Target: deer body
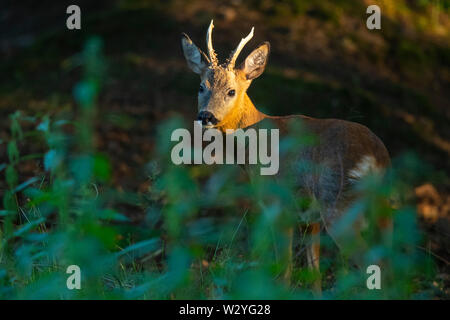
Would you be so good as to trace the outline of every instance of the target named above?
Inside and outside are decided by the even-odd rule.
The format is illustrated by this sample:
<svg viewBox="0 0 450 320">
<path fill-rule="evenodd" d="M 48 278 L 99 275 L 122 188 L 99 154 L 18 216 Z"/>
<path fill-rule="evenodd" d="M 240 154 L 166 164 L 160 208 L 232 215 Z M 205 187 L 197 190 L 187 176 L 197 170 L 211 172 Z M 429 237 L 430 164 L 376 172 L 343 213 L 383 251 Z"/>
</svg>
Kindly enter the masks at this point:
<svg viewBox="0 0 450 320">
<path fill-rule="evenodd" d="M 300 115 L 280 117 L 267 115 L 257 110 L 246 92 L 252 80 L 262 74 L 266 65 L 270 47 L 267 41 L 255 49 L 238 68 L 234 66 L 237 56 L 244 45 L 252 38 L 253 30 L 245 39 L 244 37 L 225 65 L 219 65 L 212 45 L 211 37 L 213 26 L 212 20 L 207 35 L 208 56 L 195 46 L 187 35 L 183 35 L 182 42 L 184 54 L 190 68 L 201 76 L 201 82 L 198 99 L 199 119 L 206 128 L 215 128 L 225 133 L 227 129 L 241 129 L 258 126 L 266 120 L 273 122 L 280 131 L 280 137 L 289 130 L 290 122 L 298 122 L 317 138 L 317 143 L 308 147 L 300 146 L 289 159 L 280 159 L 280 175 L 294 177 L 296 187 L 299 193 L 308 195 L 320 203 L 318 220 L 311 221 L 309 229 L 312 241 L 307 249 L 307 258 L 309 267 L 319 270 L 319 261 L 320 231 L 322 225 L 340 248 L 341 237 L 333 228 L 334 224 L 354 199 L 352 188 L 355 182 L 371 172 L 382 170 L 390 164 L 389 154 L 381 140 L 365 126 L 352 122 L 335 119 L 316 119 Z M 298 160 L 313 164 L 305 170 L 300 170 L 294 166 Z M 286 279 L 290 278 L 291 266 L 289 263 L 285 275 Z M 355 234 L 349 236 L 359 237 L 359 231 L 354 227 Z M 292 238 L 293 230 L 286 230 L 287 235 Z M 291 247 L 288 249 L 288 260 L 292 255 Z M 320 283 L 315 284 L 316 289 L 320 291 Z"/>
</svg>

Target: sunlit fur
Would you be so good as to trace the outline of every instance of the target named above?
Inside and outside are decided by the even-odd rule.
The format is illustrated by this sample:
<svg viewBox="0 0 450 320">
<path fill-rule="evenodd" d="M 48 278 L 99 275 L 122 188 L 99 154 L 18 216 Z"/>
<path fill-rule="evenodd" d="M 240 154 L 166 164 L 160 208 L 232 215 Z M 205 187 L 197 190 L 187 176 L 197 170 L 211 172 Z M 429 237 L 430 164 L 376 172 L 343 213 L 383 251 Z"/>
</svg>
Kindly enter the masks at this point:
<svg viewBox="0 0 450 320">
<path fill-rule="evenodd" d="M 246 80 L 242 71 L 238 69 L 230 70 L 221 66 L 206 69 L 201 76 L 201 84 L 204 88 L 203 92 L 199 92 L 198 97 L 198 111 L 210 111 L 220 122 L 215 126 L 221 130 L 241 128 L 254 124 L 264 118 L 264 114 L 257 110 L 246 93 L 246 92 L 252 80 Z M 235 95 L 231 97 L 227 95 L 230 90 L 235 90 Z"/>
</svg>

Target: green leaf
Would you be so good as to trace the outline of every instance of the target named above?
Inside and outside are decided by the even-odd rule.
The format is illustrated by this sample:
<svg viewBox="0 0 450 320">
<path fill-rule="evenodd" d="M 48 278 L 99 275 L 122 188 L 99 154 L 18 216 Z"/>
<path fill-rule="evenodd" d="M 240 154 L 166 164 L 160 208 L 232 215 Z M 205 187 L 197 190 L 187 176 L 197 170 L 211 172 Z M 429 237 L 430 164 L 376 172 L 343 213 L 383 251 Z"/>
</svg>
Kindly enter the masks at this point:
<svg viewBox="0 0 450 320">
<path fill-rule="evenodd" d="M 49 171 L 55 169 L 61 162 L 61 157 L 59 153 L 56 150 L 52 149 L 47 152 L 44 157 L 44 167 L 46 171 Z"/>
<path fill-rule="evenodd" d="M 14 195 L 10 190 L 6 190 L 3 196 L 3 205 L 6 210 L 7 211 L 13 213 L 17 210 L 17 206 Z"/>
<path fill-rule="evenodd" d="M 45 117 L 44 117 L 43 121 L 37 126 L 37 130 L 45 132 L 48 132 L 49 130 L 50 121 L 49 120 L 47 116 Z"/>
<path fill-rule="evenodd" d="M 13 140 L 9 142 L 7 147 L 7 151 L 10 163 L 13 163 L 17 161 L 19 157 L 19 150 L 18 150 L 16 142 Z"/>
<path fill-rule="evenodd" d="M 16 187 L 13 191 L 15 193 L 22 191 L 24 189 L 35 182 L 39 180 L 37 177 L 34 177 L 22 183 Z"/>
<path fill-rule="evenodd" d="M 30 222 L 26 224 L 21 228 L 14 232 L 13 236 L 17 237 L 20 236 L 36 227 L 37 226 L 45 221 L 45 219 L 46 218 L 42 217 L 38 219 Z"/>
<path fill-rule="evenodd" d="M 111 166 L 109 160 L 106 156 L 99 154 L 95 156 L 94 161 L 94 173 L 97 178 L 101 181 L 105 182 L 109 180 L 111 175 Z"/>
<path fill-rule="evenodd" d="M 0 210 L 0 217 L 10 215 L 15 213 L 14 211 L 6 210 Z"/>
<path fill-rule="evenodd" d="M 20 124 L 18 120 L 21 116 L 20 111 L 17 111 L 16 113 L 11 116 L 11 132 L 13 137 L 15 138 L 22 139 L 23 137 L 23 133 Z"/>
<path fill-rule="evenodd" d="M 10 188 L 14 188 L 17 184 L 18 180 L 18 176 L 16 170 L 15 170 L 13 165 L 9 165 L 8 167 L 7 165 L 5 176 L 6 174 L 6 181 Z"/>
<path fill-rule="evenodd" d="M 115 211 L 111 209 L 106 209 L 98 212 L 97 216 L 101 219 L 118 221 L 125 222 L 129 221 L 129 218 L 122 214 Z"/>
<path fill-rule="evenodd" d="M 129 246 L 116 254 L 118 257 L 122 256 L 128 253 L 135 252 L 136 256 L 140 256 L 144 254 L 149 251 L 154 250 L 160 247 L 160 239 L 158 238 L 152 238 L 154 239 L 145 240 L 134 244 Z"/>
<path fill-rule="evenodd" d="M 76 100 L 83 106 L 88 106 L 94 101 L 96 94 L 96 90 L 95 86 L 92 82 L 82 81 L 76 85 L 74 89 L 74 95 Z"/>
</svg>

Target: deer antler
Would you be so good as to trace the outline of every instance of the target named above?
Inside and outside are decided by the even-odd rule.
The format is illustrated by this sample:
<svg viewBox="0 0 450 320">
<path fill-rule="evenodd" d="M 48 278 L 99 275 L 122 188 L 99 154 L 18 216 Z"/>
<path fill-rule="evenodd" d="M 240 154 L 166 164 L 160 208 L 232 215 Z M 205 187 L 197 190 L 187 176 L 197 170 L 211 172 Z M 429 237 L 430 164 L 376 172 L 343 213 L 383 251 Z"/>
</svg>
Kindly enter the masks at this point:
<svg viewBox="0 0 450 320">
<path fill-rule="evenodd" d="M 216 66 L 218 63 L 217 57 L 212 45 L 212 31 L 214 27 L 213 22 L 213 20 L 211 20 L 207 33 L 207 37 L 206 42 L 207 40 L 207 46 L 209 58 L 211 65 Z"/>
<path fill-rule="evenodd" d="M 252 39 L 254 30 L 254 28 L 253 26 L 249 34 L 244 39 L 243 37 L 235 50 L 234 50 L 230 56 L 228 66 L 228 68 L 234 68 L 236 60 L 239 55 L 241 51 L 248 42 Z"/>
</svg>

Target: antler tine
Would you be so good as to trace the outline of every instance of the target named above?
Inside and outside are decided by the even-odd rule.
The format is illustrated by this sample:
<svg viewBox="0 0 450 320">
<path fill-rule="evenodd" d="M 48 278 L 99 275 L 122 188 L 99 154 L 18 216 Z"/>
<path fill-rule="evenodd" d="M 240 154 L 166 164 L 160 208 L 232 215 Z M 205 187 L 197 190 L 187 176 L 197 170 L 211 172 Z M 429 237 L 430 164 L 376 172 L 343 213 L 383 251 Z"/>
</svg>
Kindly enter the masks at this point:
<svg viewBox="0 0 450 320">
<path fill-rule="evenodd" d="M 207 40 L 206 38 L 207 44 L 208 54 L 210 58 L 210 63 L 213 65 L 217 65 L 218 63 L 217 57 L 212 45 L 212 31 L 214 27 L 213 22 L 213 20 L 211 20 L 207 33 Z"/>
<path fill-rule="evenodd" d="M 247 36 L 247 37 L 241 39 L 241 40 L 237 47 L 232 53 L 230 57 L 230 61 L 228 65 L 230 67 L 228 68 L 233 68 L 238 57 L 240 53 L 246 44 L 252 39 L 254 31 L 254 27 L 253 26 L 250 32 Z"/>
</svg>

